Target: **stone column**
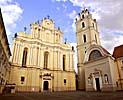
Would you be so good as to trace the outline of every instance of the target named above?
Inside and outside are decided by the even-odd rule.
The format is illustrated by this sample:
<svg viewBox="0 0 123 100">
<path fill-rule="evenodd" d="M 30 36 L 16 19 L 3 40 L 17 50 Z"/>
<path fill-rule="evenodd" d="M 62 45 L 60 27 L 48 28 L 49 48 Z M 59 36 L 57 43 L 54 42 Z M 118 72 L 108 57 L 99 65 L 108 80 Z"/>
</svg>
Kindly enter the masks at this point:
<svg viewBox="0 0 123 100">
<path fill-rule="evenodd" d="M 38 66 L 40 66 L 40 62 L 41 58 L 40 60 L 41 56 L 41 50 L 39 45 L 38 57 Z"/>
<path fill-rule="evenodd" d="M 60 51 L 58 47 L 57 57 L 58 61 L 57 59 L 58 63 L 57 61 L 57 67 L 59 71 L 60 67 Z"/>
<path fill-rule="evenodd" d="M 102 79 L 100 74 L 99 79 L 100 85 L 100 89 L 102 89 Z"/>
<path fill-rule="evenodd" d="M 96 92 L 96 83 L 94 75 L 92 73 L 92 77 L 93 87 Z"/>
<path fill-rule="evenodd" d="M 31 64 L 33 67 L 34 63 L 34 59 L 33 61 L 34 56 L 33 58 L 34 52 L 34 47 L 31 47 Z"/>
<path fill-rule="evenodd" d="M 18 58 L 18 53 L 19 55 L 18 48 L 18 43 L 16 46 L 16 50 L 15 48 L 16 52 L 15 59 L 15 63 L 19 63 L 17 62 Z"/>
<path fill-rule="evenodd" d="M 33 55 L 32 57 L 33 54 L 32 51 L 32 47 L 30 47 L 30 63 L 31 67 L 33 63 L 32 62 Z"/>
<path fill-rule="evenodd" d="M 15 42 L 13 52 L 13 57 L 12 62 L 15 63 L 16 51 L 16 47 L 17 49 L 16 44 Z"/>
<path fill-rule="evenodd" d="M 19 58 L 17 59 L 19 59 L 18 63 L 21 65 L 22 65 L 23 53 L 23 49 L 21 48 L 23 48 L 21 44 L 19 44 Z"/>
<path fill-rule="evenodd" d="M 20 56 L 20 44 L 17 45 L 18 47 L 17 53 L 18 51 L 17 56 L 17 62 L 19 65 L 20 58 L 19 60 Z"/>
</svg>

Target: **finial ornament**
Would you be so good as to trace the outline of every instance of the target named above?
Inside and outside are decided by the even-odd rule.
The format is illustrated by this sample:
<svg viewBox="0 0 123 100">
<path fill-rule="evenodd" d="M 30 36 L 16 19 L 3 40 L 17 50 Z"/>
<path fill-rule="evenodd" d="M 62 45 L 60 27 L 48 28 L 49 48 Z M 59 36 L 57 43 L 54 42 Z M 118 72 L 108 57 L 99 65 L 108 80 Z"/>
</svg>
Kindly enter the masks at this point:
<svg viewBox="0 0 123 100">
<path fill-rule="evenodd" d="M 40 23 L 38 19 L 37 22 L 38 25 Z"/>
<path fill-rule="evenodd" d="M 65 38 L 65 45 L 67 42 L 67 38 Z"/>
<path fill-rule="evenodd" d="M 60 30 L 60 27 L 58 27 L 58 30 Z"/>
<path fill-rule="evenodd" d="M 15 39 L 17 37 L 17 33 L 15 33 L 14 36 Z"/>
<path fill-rule="evenodd" d="M 48 20 L 50 17 L 48 14 L 47 16 Z"/>
<path fill-rule="evenodd" d="M 24 28 L 24 32 L 26 32 L 27 28 L 25 26 Z"/>
</svg>

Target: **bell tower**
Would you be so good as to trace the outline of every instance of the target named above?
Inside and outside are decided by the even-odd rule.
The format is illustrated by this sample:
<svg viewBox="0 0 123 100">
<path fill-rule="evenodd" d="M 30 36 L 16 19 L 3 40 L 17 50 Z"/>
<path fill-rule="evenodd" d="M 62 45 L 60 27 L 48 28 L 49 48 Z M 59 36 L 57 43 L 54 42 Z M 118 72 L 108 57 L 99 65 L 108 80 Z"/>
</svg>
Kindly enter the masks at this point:
<svg viewBox="0 0 123 100">
<path fill-rule="evenodd" d="M 77 63 L 78 71 L 78 88 L 82 90 L 86 89 L 85 88 L 85 77 L 84 60 L 86 52 L 86 51 L 90 46 L 91 45 L 95 44 L 96 45 L 101 45 L 99 35 L 97 24 L 96 19 L 93 19 L 92 16 L 88 10 L 89 9 L 83 9 L 85 10 L 81 10 L 83 11 L 79 13 L 77 18 L 76 19 L 76 23 L 75 21 L 76 27 L 76 32 L 77 48 L 77 53 L 78 65 Z"/>
</svg>

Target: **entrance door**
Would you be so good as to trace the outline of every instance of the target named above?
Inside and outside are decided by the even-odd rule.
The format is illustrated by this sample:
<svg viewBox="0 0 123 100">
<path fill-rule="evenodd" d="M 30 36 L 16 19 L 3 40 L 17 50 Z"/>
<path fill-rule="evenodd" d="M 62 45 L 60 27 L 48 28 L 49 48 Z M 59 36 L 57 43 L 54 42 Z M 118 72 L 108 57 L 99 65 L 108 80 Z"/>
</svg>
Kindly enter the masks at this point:
<svg viewBox="0 0 123 100">
<path fill-rule="evenodd" d="M 96 87 L 97 91 L 100 91 L 100 85 L 99 78 L 95 78 L 96 82 Z"/>
<path fill-rule="evenodd" d="M 48 81 L 44 81 L 43 89 L 46 90 L 48 90 L 48 85 L 49 85 Z"/>
</svg>

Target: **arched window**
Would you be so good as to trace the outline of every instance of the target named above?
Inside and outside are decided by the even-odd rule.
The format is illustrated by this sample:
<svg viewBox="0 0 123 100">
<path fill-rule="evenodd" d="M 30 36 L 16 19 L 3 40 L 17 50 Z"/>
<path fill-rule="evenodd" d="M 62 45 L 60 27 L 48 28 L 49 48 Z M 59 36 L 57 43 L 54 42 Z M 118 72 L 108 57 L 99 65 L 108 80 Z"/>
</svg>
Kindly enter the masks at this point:
<svg viewBox="0 0 123 100">
<path fill-rule="evenodd" d="M 28 48 L 24 48 L 22 61 L 22 67 L 26 67 L 27 58 Z"/>
<path fill-rule="evenodd" d="M 63 55 L 63 72 L 65 70 L 66 64 L 66 57 L 67 56 Z"/>
<path fill-rule="evenodd" d="M 49 53 L 47 52 L 45 52 L 44 55 L 44 69 L 47 69 L 48 65 L 48 57 Z"/>
<path fill-rule="evenodd" d="M 84 15 L 82 15 L 82 19 L 84 19 Z"/>
<path fill-rule="evenodd" d="M 107 84 L 109 83 L 108 76 L 107 74 L 104 74 L 104 83 Z"/>
<path fill-rule="evenodd" d="M 86 27 L 85 26 L 85 23 L 83 21 L 82 23 L 82 28 Z"/>
<path fill-rule="evenodd" d="M 86 42 L 86 35 L 85 34 L 83 35 L 84 43 Z"/>
<path fill-rule="evenodd" d="M 94 50 L 90 53 L 89 57 L 89 61 L 92 60 L 98 59 L 98 58 L 102 57 L 102 53 L 101 55 L 100 51 L 96 50 Z"/>
</svg>

